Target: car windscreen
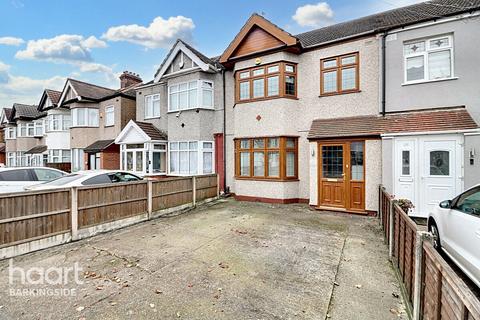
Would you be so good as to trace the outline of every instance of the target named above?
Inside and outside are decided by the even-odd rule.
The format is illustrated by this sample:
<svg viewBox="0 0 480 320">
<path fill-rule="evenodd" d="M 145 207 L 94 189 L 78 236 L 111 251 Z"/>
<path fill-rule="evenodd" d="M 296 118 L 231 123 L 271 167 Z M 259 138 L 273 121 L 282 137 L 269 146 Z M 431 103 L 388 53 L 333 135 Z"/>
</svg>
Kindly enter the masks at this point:
<svg viewBox="0 0 480 320">
<path fill-rule="evenodd" d="M 0 181 L 34 181 L 29 169 L 17 169 L 15 170 L 9 170 L 1 172 L 0 173 Z"/>
<path fill-rule="evenodd" d="M 77 180 L 83 177 L 83 175 L 77 174 L 72 174 L 64 176 L 47 182 L 42 183 L 42 185 L 53 186 L 60 186 L 65 185 L 72 182 Z"/>
</svg>

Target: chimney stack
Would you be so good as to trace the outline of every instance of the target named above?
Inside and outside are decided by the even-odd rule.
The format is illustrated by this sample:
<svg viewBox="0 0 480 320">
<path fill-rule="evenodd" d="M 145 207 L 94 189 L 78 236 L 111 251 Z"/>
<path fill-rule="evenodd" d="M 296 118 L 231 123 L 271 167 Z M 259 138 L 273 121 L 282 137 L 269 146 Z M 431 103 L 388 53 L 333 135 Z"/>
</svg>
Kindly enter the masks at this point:
<svg viewBox="0 0 480 320">
<path fill-rule="evenodd" d="M 124 71 L 120 76 L 120 88 L 122 89 L 128 87 L 132 85 L 137 84 L 142 82 L 142 80 L 138 74 L 128 71 Z"/>
</svg>

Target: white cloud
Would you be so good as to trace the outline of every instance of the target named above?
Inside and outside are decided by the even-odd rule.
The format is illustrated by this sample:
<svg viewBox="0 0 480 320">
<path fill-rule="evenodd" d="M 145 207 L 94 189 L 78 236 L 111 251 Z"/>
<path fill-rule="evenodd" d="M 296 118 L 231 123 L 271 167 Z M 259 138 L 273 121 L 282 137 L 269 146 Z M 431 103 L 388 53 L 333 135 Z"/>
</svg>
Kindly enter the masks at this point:
<svg viewBox="0 0 480 320">
<path fill-rule="evenodd" d="M 11 67 L 0 61 L 0 107 L 10 107 L 14 102 L 35 104 L 37 103 L 44 88 L 50 88 L 60 90 L 65 82 L 65 77 L 57 76 L 45 79 L 33 79 L 28 77 L 12 75 L 9 71 Z"/>
<path fill-rule="evenodd" d="M 18 46 L 24 43 L 25 42 L 23 39 L 14 37 L 10 37 L 6 36 L 8 37 L 0 37 L 0 43 L 1 45 Z"/>
<path fill-rule="evenodd" d="M 294 14 L 292 18 L 302 27 L 320 27 L 329 25 L 333 23 L 333 19 L 334 13 L 328 3 L 324 2 L 320 2 L 316 4 L 308 4 L 297 8 L 295 15 Z"/>
<path fill-rule="evenodd" d="M 80 35 L 70 35 L 64 34 L 49 39 L 29 40 L 25 50 L 21 50 L 16 53 L 15 57 L 19 59 L 26 59 L 68 63 L 73 62 L 88 62 L 93 60 L 90 53 L 93 48 L 105 48 L 107 43 L 92 36 L 86 39 Z"/>
<path fill-rule="evenodd" d="M 169 48 L 177 38 L 181 38 L 187 41 L 192 38 L 192 32 L 195 27 L 192 19 L 182 16 L 178 16 L 176 17 L 170 17 L 166 20 L 161 17 L 157 17 L 152 21 L 148 27 L 137 25 L 138 24 L 116 26 L 109 28 L 102 38 L 111 41 L 125 41 L 141 45 L 150 48 Z"/>
</svg>

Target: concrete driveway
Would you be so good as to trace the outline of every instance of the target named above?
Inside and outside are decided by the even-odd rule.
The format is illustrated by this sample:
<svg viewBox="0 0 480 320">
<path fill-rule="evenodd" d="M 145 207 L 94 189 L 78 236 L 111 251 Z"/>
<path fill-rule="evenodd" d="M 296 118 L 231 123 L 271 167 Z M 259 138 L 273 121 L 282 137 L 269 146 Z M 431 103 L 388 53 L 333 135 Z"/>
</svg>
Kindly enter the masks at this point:
<svg viewBox="0 0 480 320">
<path fill-rule="evenodd" d="M 316 212 L 303 205 L 272 205 L 224 200 L 215 204 L 201 207 L 183 214 L 158 219 L 92 238 L 15 258 L 11 264 L 7 261 L 0 261 L 0 319 L 256 319 L 393 319 L 406 318 L 394 273 L 387 259 L 387 249 L 383 243 L 377 219 L 350 215 Z M 77 284 L 74 271 L 68 273 L 64 284 L 34 284 L 21 284 L 22 272 L 31 271 L 30 278 L 41 280 L 46 268 L 72 268 L 76 262 L 81 270 Z M 60 280 L 60 273 L 55 270 L 49 272 L 49 280 Z M 14 267 L 13 276 L 9 281 L 10 265 Z M 61 290 L 47 292 L 44 288 Z"/>
</svg>

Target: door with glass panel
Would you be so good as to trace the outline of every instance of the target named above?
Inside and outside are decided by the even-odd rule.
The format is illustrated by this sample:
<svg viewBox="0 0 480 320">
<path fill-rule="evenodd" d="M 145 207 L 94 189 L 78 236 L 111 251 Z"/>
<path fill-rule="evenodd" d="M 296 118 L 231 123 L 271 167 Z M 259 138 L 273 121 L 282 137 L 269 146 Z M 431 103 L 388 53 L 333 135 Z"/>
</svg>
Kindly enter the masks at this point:
<svg viewBox="0 0 480 320">
<path fill-rule="evenodd" d="M 352 211 L 364 212 L 365 208 L 365 180 L 364 163 L 365 159 L 364 154 L 364 141 L 341 141 L 343 142 L 320 143 L 318 148 L 319 160 L 319 205 L 326 207 L 336 207 Z"/>
</svg>

